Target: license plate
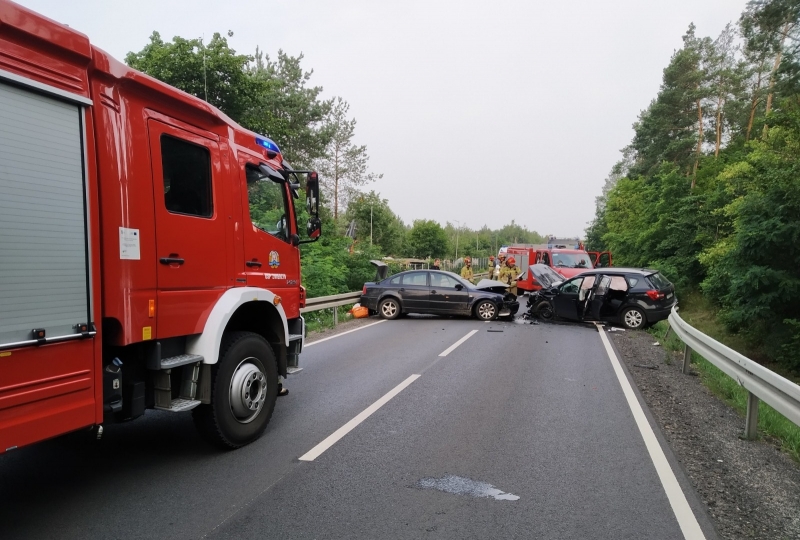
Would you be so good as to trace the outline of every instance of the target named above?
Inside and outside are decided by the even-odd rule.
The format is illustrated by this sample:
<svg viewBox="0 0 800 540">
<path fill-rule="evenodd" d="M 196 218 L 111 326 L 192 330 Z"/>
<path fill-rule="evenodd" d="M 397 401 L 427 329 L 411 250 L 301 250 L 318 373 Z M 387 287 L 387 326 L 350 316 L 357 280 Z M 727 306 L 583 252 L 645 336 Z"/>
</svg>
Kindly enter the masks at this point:
<svg viewBox="0 0 800 540">
<path fill-rule="evenodd" d="M 666 295 L 666 299 L 671 299 L 673 297 L 673 293 L 670 293 Z"/>
</svg>

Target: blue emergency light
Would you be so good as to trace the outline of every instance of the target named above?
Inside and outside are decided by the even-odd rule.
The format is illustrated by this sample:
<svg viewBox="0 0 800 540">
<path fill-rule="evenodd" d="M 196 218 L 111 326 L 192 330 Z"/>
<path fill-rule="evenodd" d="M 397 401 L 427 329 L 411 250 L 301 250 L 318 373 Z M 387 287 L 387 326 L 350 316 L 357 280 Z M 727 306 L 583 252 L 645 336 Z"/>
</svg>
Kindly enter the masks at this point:
<svg viewBox="0 0 800 540">
<path fill-rule="evenodd" d="M 280 153 L 279 147 L 271 140 L 267 139 L 256 138 L 256 143 L 270 151 Z"/>
</svg>

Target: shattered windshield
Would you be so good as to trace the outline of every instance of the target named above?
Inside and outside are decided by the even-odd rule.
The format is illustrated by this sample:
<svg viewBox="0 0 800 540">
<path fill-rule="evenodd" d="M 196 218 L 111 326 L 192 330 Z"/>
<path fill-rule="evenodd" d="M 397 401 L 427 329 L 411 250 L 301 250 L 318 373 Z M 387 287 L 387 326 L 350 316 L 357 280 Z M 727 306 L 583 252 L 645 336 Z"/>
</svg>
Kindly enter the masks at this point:
<svg viewBox="0 0 800 540">
<path fill-rule="evenodd" d="M 563 253 L 553 252 L 553 266 L 556 267 L 577 268 L 592 269 L 593 266 L 587 253 Z"/>
</svg>

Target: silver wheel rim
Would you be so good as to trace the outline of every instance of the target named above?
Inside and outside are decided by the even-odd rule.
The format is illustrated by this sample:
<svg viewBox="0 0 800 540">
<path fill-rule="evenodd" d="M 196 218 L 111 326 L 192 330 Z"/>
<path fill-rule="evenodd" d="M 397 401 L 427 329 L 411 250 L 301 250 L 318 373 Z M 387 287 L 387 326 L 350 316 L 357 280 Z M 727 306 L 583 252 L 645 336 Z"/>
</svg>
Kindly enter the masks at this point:
<svg viewBox="0 0 800 540">
<path fill-rule="evenodd" d="M 240 423 L 245 424 L 254 420 L 262 410 L 267 396 L 267 387 L 266 376 L 259 366 L 260 362 L 255 357 L 248 357 L 241 362 L 234 371 L 231 381 L 229 392 L 231 410 L 235 419 Z"/>
<path fill-rule="evenodd" d="M 381 309 L 382 313 L 385 317 L 390 318 L 394 316 L 397 312 L 398 308 L 396 303 L 392 301 L 387 301 L 382 304 Z"/>
<path fill-rule="evenodd" d="M 481 319 L 488 320 L 494 317 L 495 313 L 495 306 L 489 302 L 485 302 L 478 306 L 478 314 Z"/>
<path fill-rule="evenodd" d="M 632 328 L 635 328 L 641 325 L 643 321 L 643 316 L 639 311 L 635 310 L 631 310 L 625 313 L 625 321 L 626 325 Z"/>
</svg>

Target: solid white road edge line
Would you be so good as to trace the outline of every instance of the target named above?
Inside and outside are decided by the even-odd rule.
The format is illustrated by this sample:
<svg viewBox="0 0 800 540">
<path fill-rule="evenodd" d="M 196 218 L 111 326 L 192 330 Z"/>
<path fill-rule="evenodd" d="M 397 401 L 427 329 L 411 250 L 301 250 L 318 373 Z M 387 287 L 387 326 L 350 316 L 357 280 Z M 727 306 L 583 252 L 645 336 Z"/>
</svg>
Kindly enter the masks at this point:
<svg viewBox="0 0 800 540">
<path fill-rule="evenodd" d="M 313 346 L 319 343 L 340 337 L 350 333 L 355 332 L 379 324 L 386 322 L 386 320 L 382 320 L 366 325 L 365 325 L 355 329 L 343 332 L 339 334 L 308 343 L 304 344 L 304 348 Z"/>
<path fill-rule="evenodd" d="M 596 325 L 604 346 L 646 446 L 684 537 L 688 540 L 706 540 L 699 524 L 655 435 L 610 343 L 602 326 Z"/>
<path fill-rule="evenodd" d="M 468 339 L 478 332 L 477 328 L 476 330 L 473 330 L 459 340 L 437 356 L 441 357 L 445 357 Z"/>
<path fill-rule="evenodd" d="M 418 378 L 422 375 L 415 374 L 410 376 L 405 380 L 371 405 L 325 439 L 305 454 L 298 459 L 301 461 L 312 461 L 332 446 L 375 412 Z"/>
</svg>

